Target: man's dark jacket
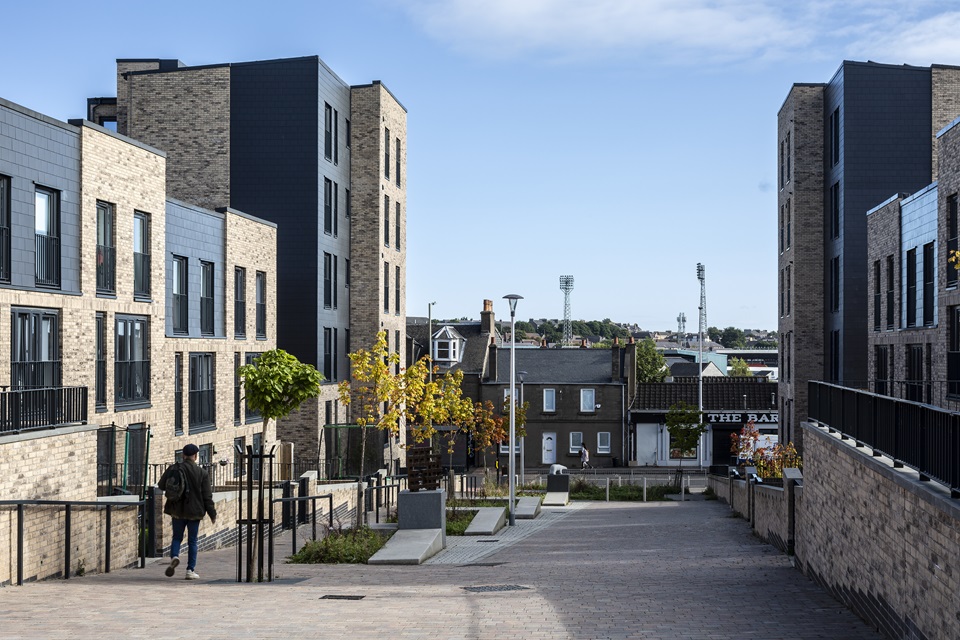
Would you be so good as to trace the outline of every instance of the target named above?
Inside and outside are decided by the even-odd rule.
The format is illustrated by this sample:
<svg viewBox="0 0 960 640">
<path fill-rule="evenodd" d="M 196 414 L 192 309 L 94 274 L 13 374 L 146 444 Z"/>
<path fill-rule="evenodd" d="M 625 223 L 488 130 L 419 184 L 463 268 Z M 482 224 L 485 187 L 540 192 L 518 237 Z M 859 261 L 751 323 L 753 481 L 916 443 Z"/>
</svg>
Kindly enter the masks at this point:
<svg viewBox="0 0 960 640">
<path fill-rule="evenodd" d="M 205 514 L 209 515 L 212 521 L 216 520 L 217 515 L 212 496 L 210 481 L 207 472 L 190 459 L 185 459 L 181 462 L 170 466 L 163 474 L 158 483 L 160 489 L 165 490 L 167 480 L 174 472 L 178 465 L 182 468 L 187 479 L 189 490 L 180 500 L 174 501 L 165 500 L 164 513 L 175 518 L 190 520 L 202 520 Z"/>
</svg>

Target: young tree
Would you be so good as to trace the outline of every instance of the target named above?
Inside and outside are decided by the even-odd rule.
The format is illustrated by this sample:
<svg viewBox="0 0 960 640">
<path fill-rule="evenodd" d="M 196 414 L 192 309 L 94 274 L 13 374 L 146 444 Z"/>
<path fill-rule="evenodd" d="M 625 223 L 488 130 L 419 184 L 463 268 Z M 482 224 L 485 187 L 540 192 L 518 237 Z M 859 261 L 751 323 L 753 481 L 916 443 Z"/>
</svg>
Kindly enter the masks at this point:
<svg viewBox="0 0 960 640">
<path fill-rule="evenodd" d="M 730 359 L 730 369 L 729 376 L 734 377 L 752 377 L 753 375 L 752 371 L 746 361 L 741 358 L 734 357 Z"/>
<path fill-rule="evenodd" d="M 483 465 L 486 474 L 486 453 L 488 448 L 508 438 L 505 427 L 506 422 L 502 416 L 498 415 L 492 402 L 488 400 L 482 403 L 477 402 L 474 406 L 473 437 L 475 449 L 483 452 Z"/>
<path fill-rule="evenodd" d="M 637 383 L 660 383 L 664 382 L 669 372 L 665 359 L 661 353 L 657 350 L 656 345 L 651 338 L 646 338 L 638 343 L 636 349 L 637 373 Z"/>
<path fill-rule="evenodd" d="M 682 461 L 688 451 L 696 449 L 701 436 L 706 430 L 706 426 L 702 421 L 702 415 L 698 409 L 681 401 L 670 408 L 666 417 L 666 423 L 671 439 L 670 450 L 678 449 L 680 462 L 677 474 L 677 484 L 682 487 Z"/>
<path fill-rule="evenodd" d="M 302 363 L 294 356 L 280 349 L 275 349 L 261 354 L 251 363 L 238 368 L 238 374 L 243 382 L 245 400 L 251 408 L 261 414 L 265 423 L 285 417 L 305 401 L 318 396 L 323 376 L 311 365 Z"/>
</svg>

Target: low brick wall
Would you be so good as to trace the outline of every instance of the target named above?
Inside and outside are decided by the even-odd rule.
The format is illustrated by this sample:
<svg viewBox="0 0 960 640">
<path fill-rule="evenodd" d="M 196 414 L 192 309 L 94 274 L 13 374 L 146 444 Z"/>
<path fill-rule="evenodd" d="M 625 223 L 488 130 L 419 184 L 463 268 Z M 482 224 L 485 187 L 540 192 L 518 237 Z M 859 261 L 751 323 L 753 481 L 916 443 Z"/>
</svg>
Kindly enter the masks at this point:
<svg viewBox="0 0 960 640">
<path fill-rule="evenodd" d="M 783 488 L 759 484 L 753 486 L 753 528 L 759 537 L 785 553 L 788 549 L 788 510 L 786 494 Z"/>
<path fill-rule="evenodd" d="M 960 506 L 945 489 L 931 482 L 920 482 L 915 472 L 894 468 L 887 458 L 874 458 L 867 449 L 857 448 L 818 427 L 804 423 L 804 487 L 796 502 L 796 554 L 799 568 L 865 619 L 893 638 L 960 638 L 960 606 L 956 595 L 960 592 Z"/>
</svg>

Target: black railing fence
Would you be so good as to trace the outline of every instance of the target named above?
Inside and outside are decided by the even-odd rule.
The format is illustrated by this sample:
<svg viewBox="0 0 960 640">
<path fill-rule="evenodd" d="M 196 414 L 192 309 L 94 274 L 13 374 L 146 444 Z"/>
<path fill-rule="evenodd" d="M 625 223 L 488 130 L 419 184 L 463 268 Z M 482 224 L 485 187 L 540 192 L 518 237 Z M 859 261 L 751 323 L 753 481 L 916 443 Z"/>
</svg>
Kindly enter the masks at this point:
<svg viewBox="0 0 960 640">
<path fill-rule="evenodd" d="M 134 253 L 134 294 L 140 296 L 150 296 L 150 254 Z"/>
<path fill-rule="evenodd" d="M 876 455 L 885 455 L 893 459 L 895 467 L 908 467 L 918 471 L 921 480 L 933 480 L 948 487 L 953 498 L 960 498 L 960 414 L 918 402 L 812 380 L 809 384 L 809 418 L 855 441 L 857 445 L 871 447 Z"/>
<path fill-rule="evenodd" d="M 0 435 L 38 429 L 44 429 L 73 424 L 83 424 L 87 422 L 87 387 L 55 387 L 5 391 L 0 392 Z"/>
<path fill-rule="evenodd" d="M 35 238 L 35 283 L 39 286 L 60 286 L 60 241 L 58 237 L 36 233 Z"/>
<path fill-rule="evenodd" d="M 97 281 L 96 285 L 98 291 L 105 292 L 114 292 L 116 288 L 115 286 L 116 266 L 116 251 L 114 247 L 101 245 L 97 244 L 97 266 L 96 275 Z"/>
</svg>

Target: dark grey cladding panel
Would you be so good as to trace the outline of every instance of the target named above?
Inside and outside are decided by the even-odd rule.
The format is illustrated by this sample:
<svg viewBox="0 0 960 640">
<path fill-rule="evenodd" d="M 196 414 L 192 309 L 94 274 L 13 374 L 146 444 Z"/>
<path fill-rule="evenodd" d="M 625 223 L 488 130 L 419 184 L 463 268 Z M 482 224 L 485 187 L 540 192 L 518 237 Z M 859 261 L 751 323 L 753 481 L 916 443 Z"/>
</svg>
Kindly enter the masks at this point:
<svg viewBox="0 0 960 640">
<path fill-rule="evenodd" d="M 31 290 L 35 284 L 35 192 L 37 187 L 45 187 L 59 193 L 60 207 L 60 220 L 61 292 L 80 293 L 80 134 L 78 128 L 57 121 L 4 100 L 0 106 L 0 174 L 11 178 L 11 286 Z"/>
<path fill-rule="evenodd" d="M 214 331 L 216 336 L 224 336 L 225 269 L 229 266 L 225 264 L 225 214 L 207 210 L 169 199 L 166 205 L 165 303 L 166 312 L 165 329 L 167 335 L 173 335 L 172 325 L 173 255 L 188 258 L 188 292 L 189 336 L 200 337 L 200 289 L 201 261 L 214 263 Z"/>
<path fill-rule="evenodd" d="M 349 257 L 349 228 L 343 221 L 344 190 L 349 186 L 349 157 L 341 152 L 338 165 L 324 159 L 323 138 L 324 102 L 328 103 L 338 110 L 341 120 L 349 116 L 349 88 L 315 58 L 311 57 L 231 66 L 231 206 L 278 224 L 278 308 L 282 310 L 278 318 L 278 345 L 304 361 L 316 365 L 321 362 L 320 324 L 346 326 L 346 297 L 340 300 L 341 313 L 333 319 L 323 309 L 321 297 L 323 288 L 321 255 L 325 250 L 342 258 Z M 323 180 L 324 176 L 339 184 L 341 220 L 337 239 L 323 234 Z"/>
</svg>

